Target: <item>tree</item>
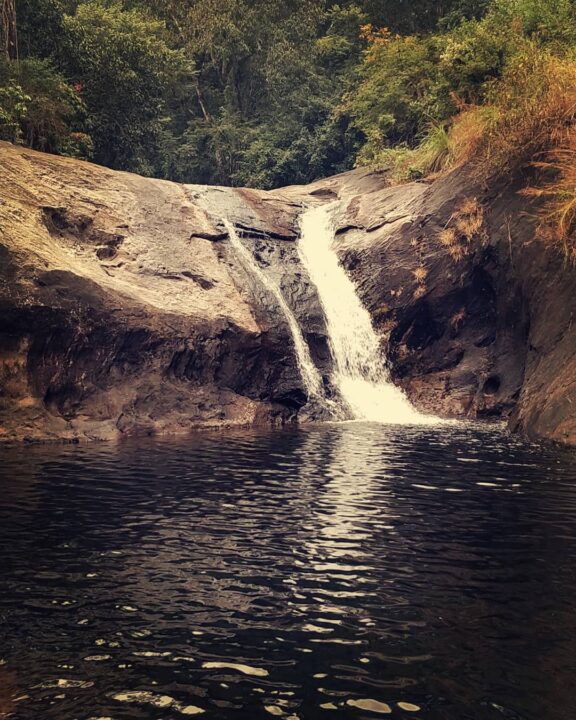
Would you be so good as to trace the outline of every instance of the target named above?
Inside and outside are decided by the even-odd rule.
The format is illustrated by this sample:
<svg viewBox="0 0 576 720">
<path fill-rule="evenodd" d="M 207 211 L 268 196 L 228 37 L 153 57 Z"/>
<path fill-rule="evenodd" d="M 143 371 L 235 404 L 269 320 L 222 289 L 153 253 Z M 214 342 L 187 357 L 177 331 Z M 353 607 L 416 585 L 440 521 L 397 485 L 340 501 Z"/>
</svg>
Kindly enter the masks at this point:
<svg viewBox="0 0 576 720">
<path fill-rule="evenodd" d="M 0 42 L 2 52 L 7 61 L 17 60 L 18 56 L 17 29 L 15 0 L 0 0 Z"/>
<path fill-rule="evenodd" d="M 87 107 L 90 117 L 90 131 L 94 144 L 94 160 L 111 168 L 125 169 L 147 174 L 155 173 L 161 139 L 167 89 L 185 66 L 182 53 L 170 48 L 167 40 L 165 24 L 136 9 L 127 10 L 118 2 L 108 3 L 91 0 L 80 5 L 74 14 L 64 18 L 65 40 L 61 63 L 79 91 Z"/>
</svg>

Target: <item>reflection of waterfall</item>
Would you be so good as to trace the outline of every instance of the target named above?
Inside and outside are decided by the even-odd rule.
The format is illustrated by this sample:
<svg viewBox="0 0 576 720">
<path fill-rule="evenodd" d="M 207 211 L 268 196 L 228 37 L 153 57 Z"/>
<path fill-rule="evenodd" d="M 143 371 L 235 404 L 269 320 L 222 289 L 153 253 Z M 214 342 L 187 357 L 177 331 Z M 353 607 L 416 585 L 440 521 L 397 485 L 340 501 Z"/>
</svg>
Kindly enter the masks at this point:
<svg viewBox="0 0 576 720">
<path fill-rule="evenodd" d="M 352 283 L 332 247 L 334 235 L 330 205 L 311 209 L 304 213 L 301 221 L 302 235 L 299 245 L 301 258 L 312 280 L 316 285 L 325 314 L 335 365 L 334 382 L 350 409 L 354 418 L 380 422 L 403 423 L 437 422 L 436 420 L 422 415 L 415 410 L 401 391 L 389 382 L 383 361 L 378 337 L 374 331 L 369 313 L 363 306 Z"/>
<path fill-rule="evenodd" d="M 229 235 L 230 240 L 247 272 L 251 273 L 258 281 L 263 286 L 274 296 L 288 324 L 293 340 L 300 372 L 307 391 L 310 397 L 317 398 L 322 395 L 323 385 L 321 375 L 311 359 L 310 352 L 299 325 L 292 311 L 286 301 L 280 289 L 260 268 L 252 255 L 241 242 L 232 223 L 224 219 L 224 224 Z"/>
</svg>

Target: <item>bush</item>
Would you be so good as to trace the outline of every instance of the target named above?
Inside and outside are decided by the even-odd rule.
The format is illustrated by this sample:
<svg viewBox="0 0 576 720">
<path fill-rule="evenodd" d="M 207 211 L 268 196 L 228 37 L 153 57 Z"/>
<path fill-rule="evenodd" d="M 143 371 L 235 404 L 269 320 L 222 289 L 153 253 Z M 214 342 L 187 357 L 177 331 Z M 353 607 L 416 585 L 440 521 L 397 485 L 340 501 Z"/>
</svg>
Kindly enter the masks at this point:
<svg viewBox="0 0 576 720">
<path fill-rule="evenodd" d="M 151 175 L 155 170 L 154 157 L 159 146 L 162 132 L 162 120 L 165 109 L 164 96 L 173 77 L 177 77 L 183 66 L 182 54 L 169 48 L 165 36 L 165 25 L 136 10 L 124 10 L 122 5 L 116 2 L 108 3 L 92 0 L 78 6 L 75 14 L 65 18 L 65 63 L 67 71 L 79 88 L 90 115 L 90 128 L 94 143 L 94 160 L 111 168 L 125 169 Z"/>
<path fill-rule="evenodd" d="M 480 150 L 486 167 L 496 168 L 504 162 L 504 170 L 516 157 L 520 162 L 554 141 L 554 132 L 561 132 L 573 101 L 573 66 L 570 58 L 576 51 L 576 3 L 568 0 L 494 0 L 490 10 L 482 20 L 464 21 L 448 32 L 424 37 L 394 37 L 384 30 L 376 31 L 370 25 L 363 31 L 368 42 L 358 91 L 348 96 L 348 109 L 354 123 L 363 133 L 367 141 L 357 157 L 357 164 L 379 165 L 392 163 L 398 176 L 404 178 L 424 175 L 463 161 Z"/>
<path fill-rule="evenodd" d="M 571 261 L 576 262 L 576 129 L 572 127 L 566 142 L 559 147 L 553 149 L 546 153 L 544 160 L 533 163 L 539 168 L 545 171 L 548 175 L 552 175 L 553 179 L 543 183 L 540 187 L 533 187 L 525 190 L 523 194 L 539 197 L 545 200 L 541 213 L 542 224 L 541 228 L 543 237 L 553 243 L 560 244 L 566 255 Z"/>
<path fill-rule="evenodd" d="M 525 52 L 512 59 L 502 78 L 491 90 L 489 99 L 497 111 L 495 121 L 488 126 L 481 146 L 482 158 L 489 171 L 505 171 L 533 159 L 536 154 L 566 141 L 576 110 L 576 62 L 568 59 L 558 58 L 530 43 Z"/>
<path fill-rule="evenodd" d="M 73 155 L 77 157 L 90 157 L 90 137 L 83 132 L 86 112 L 84 104 L 77 90 L 68 84 L 64 77 L 55 70 L 49 61 L 30 58 L 16 64 L 3 62 L 0 66 L 0 131 L 2 138 L 15 142 L 23 143 L 34 149 L 49 152 Z M 80 144 L 76 138 L 80 134 L 85 139 Z"/>
<path fill-rule="evenodd" d="M 32 99 L 29 95 L 27 95 L 21 85 L 17 84 L 12 80 L 8 78 L 0 87 L 0 139 L 19 144 L 22 140 L 22 123 L 28 111 L 28 106 Z"/>
<path fill-rule="evenodd" d="M 449 85 L 440 72 L 439 65 L 443 44 L 441 38 L 433 37 L 428 38 L 380 36 L 374 35 L 368 37 L 370 44 L 365 56 L 360 86 L 348 95 L 345 101 L 345 108 L 349 113 L 353 123 L 365 136 L 366 143 L 358 155 L 357 163 L 372 165 L 379 163 L 383 153 L 392 145 L 404 143 L 410 146 L 424 133 L 431 122 L 445 120 L 455 109 Z"/>
</svg>

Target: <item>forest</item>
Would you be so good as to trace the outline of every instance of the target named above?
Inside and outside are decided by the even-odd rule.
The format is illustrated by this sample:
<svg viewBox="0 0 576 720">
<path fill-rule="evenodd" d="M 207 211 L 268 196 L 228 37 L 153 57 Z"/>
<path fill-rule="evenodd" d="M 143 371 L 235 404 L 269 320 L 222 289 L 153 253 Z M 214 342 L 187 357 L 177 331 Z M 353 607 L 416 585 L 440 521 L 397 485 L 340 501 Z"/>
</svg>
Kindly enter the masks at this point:
<svg viewBox="0 0 576 720">
<path fill-rule="evenodd" d="M 484 172 L 507 170 L 516 163 L 535 162 L 556 167 L 556 183 L 537 192 L 550 195 L 550 210 L 565 236 L 571 232 L 576 214 L 573 121 L 576 103 L 576 2 L 572 0 L 447 0 L 440 2 L 387 0 L 101 0 L 2 0 L 0 83 L 0 138 L 39 150 L 91 160 L 105 166 L 183 182 L 271 188 L 310 181 L 362 165 L 389 168 L 397 180 L 422 178 L 472 158 L 483 163 Z"/>
</svg>

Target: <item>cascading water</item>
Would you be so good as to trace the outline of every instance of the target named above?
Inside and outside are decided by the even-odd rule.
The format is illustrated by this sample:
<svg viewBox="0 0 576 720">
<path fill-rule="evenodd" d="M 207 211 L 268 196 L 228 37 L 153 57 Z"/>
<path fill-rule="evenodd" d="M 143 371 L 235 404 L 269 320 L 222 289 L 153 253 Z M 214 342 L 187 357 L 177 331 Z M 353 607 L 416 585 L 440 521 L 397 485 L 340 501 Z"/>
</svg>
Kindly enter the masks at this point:
<svg viewBox="0 0 576 720">
<path fill-rule="evenodd" d="M 334 233 L 332 215 L 334 205 L 313 208 L 306 211 L 301 218 L 301 236 L 299 247 L 301 259 L 317 289 L 325 313 L 329 337 L 335 364 L 334 382 L 355 419 L 392 423 L 418 424 L 439 422 L 434 418 L 422 415 L 415 410 L 400 389 L 391 384 L 382 358 L 379 340 L 374 330 L 369 313 L 362 304 L 350 279 L 333 249 Z"/>
<path fill-rule="evenodd" d="M 319 400 L 323 395 L 323 382 L 320 374 L 312 360 L 309 349 L 297 320 L 285 299 L 280 288 L 261 270 L 253 256 L 241 241 L 232 223 L 226 219 L 222 221 L 229 235 L 230 241 L 247 272 L 251 273 L 263 287 L 267 289 L 275 298 L 288 324 L 293 340 L 299 369 L 309 397 Z"/>
</svg>

